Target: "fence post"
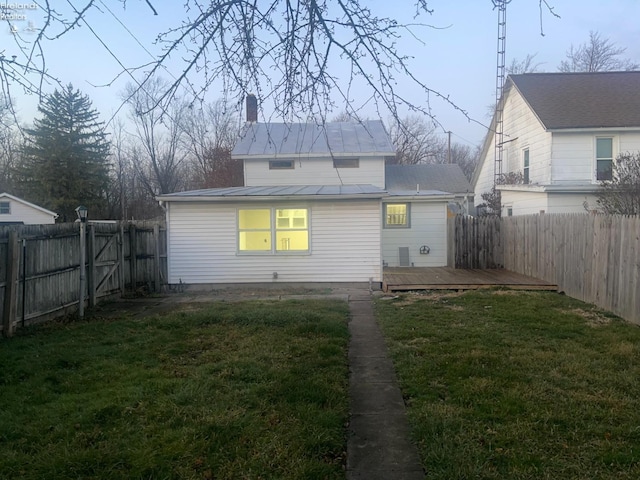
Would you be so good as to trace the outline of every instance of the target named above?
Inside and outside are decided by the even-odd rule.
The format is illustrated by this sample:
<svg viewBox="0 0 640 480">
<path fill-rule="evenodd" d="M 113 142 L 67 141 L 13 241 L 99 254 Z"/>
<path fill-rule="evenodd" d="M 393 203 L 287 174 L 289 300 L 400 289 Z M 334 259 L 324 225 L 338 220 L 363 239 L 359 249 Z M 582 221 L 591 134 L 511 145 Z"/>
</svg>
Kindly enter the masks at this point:
<svg viewBox="0 0 640 480">
<path fill-rule="evenodd" d="M 160 262 L 160 227 L 157 222 L 154 226 L 154 273 L 155 291 L 159 293 L 161 290 L 161 278 L 160 271 L 161 267 Z"/>
<path fill-rule="evenodd" d="M 122 223 L 120 223 L 119 228 L 119 238 L 117 248 L 117 259 L 119 267 L 118 271 L 119 279 L 119 286 L 122 297 L 124 295 L 126 290 L 125 285 L 125 275 L 124 270 L 125 266 L 124 243 L 124 227 Z"/>
<path fill-rule="evenodd" d="M 9 338 L 13 336 L 15 329 L 18 287 L 20 264 L 20 251 L 18 239 L 18 235 L 16 231 L 10 231 L 8 239 L 7 262 L 7 275 L 5 291 L 5 295 L 3 313 L 3 336 Z"/>
<path fill-rule="evenodd" d="M 88 246 L 87 250 L 88 270 L 88 283 L 89 305 L 91 307 L 96 307 L 96 285 L 95 244 L 95 225 L 89 223 L 88 228 Z"/>
<path fill-rule="evenodd" d="M 136 291 L 137 283 L 137 257 L 136 259 L 137 251 L 137 234 L 135 225 L 131 224 L 129 228 L 129 234 L 130 256 L 130 271 L 131 289 L 134 293 Z"/>
</svg>

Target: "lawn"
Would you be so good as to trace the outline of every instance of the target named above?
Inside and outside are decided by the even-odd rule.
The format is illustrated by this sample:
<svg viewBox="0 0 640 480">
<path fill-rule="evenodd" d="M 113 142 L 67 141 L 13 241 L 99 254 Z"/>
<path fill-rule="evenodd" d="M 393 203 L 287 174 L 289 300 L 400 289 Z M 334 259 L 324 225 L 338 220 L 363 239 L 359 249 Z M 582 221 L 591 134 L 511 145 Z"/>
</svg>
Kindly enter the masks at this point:
<svg viewBox="0 0 640 480">
<path fill-rule="evenodd" d="M 347 321 L 349 308 L 344 301 L 309 301 L 220 303 L 193 310 L 139 319 L 101 319 L 28 328 L 13 339 L 0 342 L 0 478 L 23 479 L 62 478 L 103 479 L 163 479 L 167 478 L 196 479 L 343 479 L 346 446 L 345 427 L 348 415 Z"/>
<path fill-rule="evenodd" d="M 460 294 L 403 295 L 395 299 L 376 302 L 377 315 L 387 339 L 407 404 L 414 437 L 429 479 L 633 479 L 640 478 L 640 329 L 590 306 L 556 293 L 540 292 L 485 291 Z"/>
</svg>

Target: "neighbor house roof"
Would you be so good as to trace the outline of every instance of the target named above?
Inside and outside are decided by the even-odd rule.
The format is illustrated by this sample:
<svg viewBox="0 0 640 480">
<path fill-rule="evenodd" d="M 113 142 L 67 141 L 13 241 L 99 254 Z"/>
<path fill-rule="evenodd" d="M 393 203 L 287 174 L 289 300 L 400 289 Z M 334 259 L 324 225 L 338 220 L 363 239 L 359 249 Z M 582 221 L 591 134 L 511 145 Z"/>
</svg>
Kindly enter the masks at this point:
<svg viewBox="0 0 640 480">
<path fill-rule="evenodd" d="M 293 198 L 298 199 L 307 198 L 311 199 L 336 198 L 381 198 L 386 195 L 385 190 L 372 185 L 303 185 L 238 187 L 207 189 L 187 191 L 168 194 L 158 196 L 157 199 L 163 201 L 197 201 L 206 200 L 210 201 L 231 200 L 256 200 L 268 198 L 279 199 Z"/>
<path fill-rule="evenodd" d="M 509 79 L 535 113 L 546 129 L 589 128 L 624 127 L 640 127 L 640 71 L 632 72 L 564 73 L 538 73 L 510 75 Z"/>
<path fill-rule="evenodd" d="M 472 187 L 459 166 L 455 164 L 425 164 L 423 165 L 386 165 L 385 170 L 386 188 L 390 193 L 395 192 L 414 192 L 418 191 L 426 193 L 429 191 L 436 191 L 460 194 L 472 193 Z"/>
<path fill-rule="evenodd" d="M 395 150 L 386 131 L 382 122 L 378 120 L 359 122 L 332 122 L 321 125 L 313 123 L 252 123 L 247 125 L 241 137 L 232 152 L 232 158 L 288 156 L 295 155 L 317 155 L 321 156 L 340 155 L 378 155 L 390 156 L 395 155 Z"/>
<path fill-rule="evenodd" d="M 32 208 L 46 214 L 50 215 L 55 218 L 59 215 L 47 209 L 37 205 L 15 196 L 5 192 L 2 193 L 0 193 L 0 200 L 4 198 L 10 199 Z"/>
</svg>

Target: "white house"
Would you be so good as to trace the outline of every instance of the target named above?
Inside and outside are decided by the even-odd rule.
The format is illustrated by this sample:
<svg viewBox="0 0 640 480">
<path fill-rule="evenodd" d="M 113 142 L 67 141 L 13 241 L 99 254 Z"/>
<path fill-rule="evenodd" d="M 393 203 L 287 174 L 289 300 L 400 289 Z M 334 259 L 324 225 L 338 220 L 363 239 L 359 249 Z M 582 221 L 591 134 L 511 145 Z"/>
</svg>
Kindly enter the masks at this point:
<svg viewBox="0 0 640 480">
<path fill-rule="evenodd" d="M 612 162 L 619 153 L 640 151 L 640 72 L 601 72 L 597 73 L 539 73 L 510 75 L 507 79 L 502 100 L 503 150 L 502 173 L 520 172 L 525 180 L 522 184 L 496 186 L 501 192 L 502 216 L 538 213 L 572 213 L 585 212 L 585 205 L 595 206 L 599 181 L 610 178 Z M 494 132 L 497 120 L 494 115 L 491 129 L 485 139 L 479 164 L 472 180 L 476 205 L 483 203 L 481 194 L 490 191 L 494 181 L 496 149 Z"/>
<path fill-rule="evenodd" d="M 157 197 L 166 210 L 168 236 L 168 265 L 169 283 L 201 284 L 287 282 L 382 282 L 383 265 L 446 265 L 446 227 L 447 203 L 456 200 L 456 193 L 435 190 L 432 185 L 390 192 L 384 160 L 395 155 L 395 150 L 381 121 L 368 121 L 361 123 L 338 122 L 322 125 L 249 122 L 231 157 L 244 161 L 245 186 L 174 193 Z M 466 193 L 471 188 L 467 181 L 462 191 Z"/>
<path fill-rule="evenodd" d="M 58 216 L 56 213 L 24 200 L 5 192 L 0 194 L 0 225 L 5 224 L 53 224 Z"/>
</svg>

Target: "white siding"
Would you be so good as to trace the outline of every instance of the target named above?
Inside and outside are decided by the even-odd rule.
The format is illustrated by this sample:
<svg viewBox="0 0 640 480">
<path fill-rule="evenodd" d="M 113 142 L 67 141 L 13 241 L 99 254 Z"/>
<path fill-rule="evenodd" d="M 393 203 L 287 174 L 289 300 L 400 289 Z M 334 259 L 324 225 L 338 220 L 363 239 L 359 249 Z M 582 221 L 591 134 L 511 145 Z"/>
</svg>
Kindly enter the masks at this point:
<svg viewBox="0 0 640 480">
<path fill-rule="evenodd" d="M 548 193 L 548 208 L 547 213 L 585 213 L 587 210 L 583 207 L 586 201 L 590 210 L 595 210 L 597 206 L 596 199 L 598 198 L 594 195 L 570 193 Z"/>
<path fill-rule="evenodd" d="M 384 157 L 360 157 L 358 168 L 346 168 L 334 169 L 333 164 L 333 159 L 326 158 L 298 158 L 294 160 L 295 169 L 281 169 L 269 170 L 269 159 L 244 159 L 245 186 L 312 185 L 370 184 L 381 188 L 385 188 L 384 171 Z"/>
<path fill-rule="evenodd" d="M 523 172 L 523 150 L 529 148 L 530 170 L 530 183 L 537 184 L 548 184 L 551 177 L 551 133 L 547 132 L 516 89 L 512 87 L 507 95 L 504 108 L 503 119 L 504 142 L 502 173 Z M 474 186 L 475 200 L 476 205 L 484 203 L 480 195 L 491 190 L 494 180 L 495 144 L 494 138 L 492 138 L 489 146 L 481 160 L 481 168 L 478 180 Z"/>
<path fill-rule="evenodd" d="M 409 247 L 410 262 L 416 267 L 447 266 L 447 230 L 446 226 L 447 220 L 447 202 L 432 203 L 420 202 L 411 202 L 411 228 L 386 228 L 382 230 L 383 261 L 390 267 L 399 266 L 399 247 Z M 430 254 L 420 254 L 420 248 L 423 244 L 430 248 Z"/>
<path fill-rule="evenodd" d="M 381 217 L 379 200 L 359 201 L 344 201 L 336 202 L 320 202 L 258 204 L 170 203 L 167 216 L 169 239 L 169 283 L 205 284 L 226 283 L 302 282 L 368 282 L 371 277 L 376 282 L 381 282 L 381 248 L 380 243 Z M 237 253 L 237 208 L 261 208 L 288 205 L 303 206 L 310 209 L 310 241 L 311 253 L 303 255 L 245 255 Z M 273 279 L 274 271 L 278 273 L 277 281 Z"/>
<path fill-rule="evenodd" d="M 548 213 L 548 202 L 547 193 L 541 192 L 535 192 L 513 191 L 504 190 L 501 192 L 501 196 L 503 207 L 502 212 L 502 216 L 507 216 L 508 212 L 508 208 L 512 208 L 512 215 L 515 216 L 519 215 L 538 214 L 542 210 Z"/>
<path fill-rule="evenodd" d="M 552 184 L 584 184 L 595 183 L 595 137 L 600 136 L 614 136 L 614 156 L 620 153 L 631 152 L 636 152 L 640 150 L 640 133 L 636 132 L 591 130 L 583 132 L 555 132 L 553 136 L 552 169 Z"/>
<path fill-rule="evenodd" d="M 0 214 L 0 222 L 22 222 L 25 224 L 51 224 L 55 223 L 55 217 L 42 211 L 25 204 L 6 197 L 0 198 L 0 202 L 10 202 L 10 214 Z"/>
</svg>

